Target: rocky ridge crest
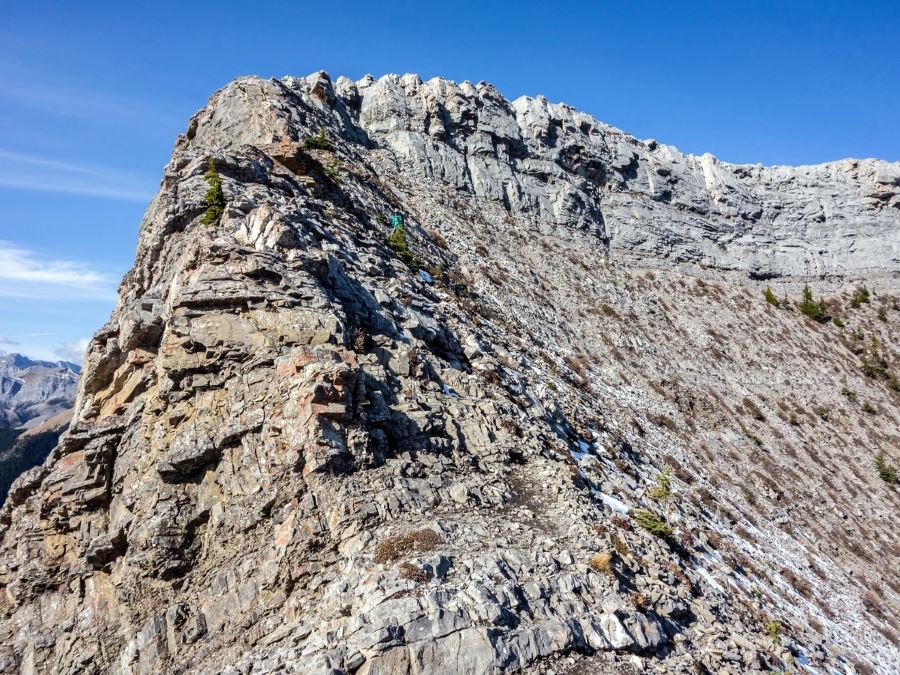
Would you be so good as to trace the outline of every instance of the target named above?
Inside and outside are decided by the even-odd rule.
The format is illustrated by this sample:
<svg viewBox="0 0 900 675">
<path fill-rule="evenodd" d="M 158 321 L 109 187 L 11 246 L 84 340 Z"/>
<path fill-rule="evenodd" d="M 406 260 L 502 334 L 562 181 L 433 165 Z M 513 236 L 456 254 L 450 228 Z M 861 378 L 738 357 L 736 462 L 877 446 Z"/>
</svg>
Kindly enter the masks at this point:
<svg viewBox="0 0 900 675">
<path fill-rule="evenodd" d="M 122 283 L 118 307 L 89 347 L 71 428 L 47 462 L 19 478 L 0 514 L 0 670 L 30 672 L 493 672 L 507 670 L 764 672 L 803 665 L 846 672 L 891 671 L 897 664 L 898 573 L 882 563 L 897 556 L 897 496 L 870 467 L 876 449 L 897 463 L 897 295 L 900 165 L 857 159 L 800 168 L 735 166 L 630 137 L 576 111 L 538 99 L 507 101 L 491 86 L 392 76 L 355 82 L 318 73 L 306 78 L 239 78 L 214 95 L 181 137 L 142 224 L 135 264 Z M 766 304 L 758 278 L 769 278 L 778 296 L 797 297 L 805 279 L 846 327 L 809 321 L 789 302 Z M 213 157 L 228 201 L 220 221 L 204 225 L 204 173 Z M 404 211 L 412 268 L 386 246 L 386 214 Z M 873 298 L 854 306 L 849 278 L 868 285 Z M 878 413 L 860 412 L 857 397 Z"/>
</svg>

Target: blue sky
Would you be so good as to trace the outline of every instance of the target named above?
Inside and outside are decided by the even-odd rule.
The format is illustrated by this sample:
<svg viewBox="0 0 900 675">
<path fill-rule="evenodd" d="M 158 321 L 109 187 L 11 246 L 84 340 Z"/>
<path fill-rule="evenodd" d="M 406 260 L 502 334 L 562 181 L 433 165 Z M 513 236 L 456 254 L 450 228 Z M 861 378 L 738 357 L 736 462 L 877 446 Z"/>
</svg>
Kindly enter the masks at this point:
<svg viewBox="0 0 900 675">
<path fill-rule="evenodd" d="M 10 0 L 0 10 L 0 347 L 44 358 L 77 358 L 87 338 L 105 322 L 114 304 L 117 282 L 132 263 L 139 220 L 155 190 L 177 134 L 213 91 L 237 75 L 304 75 L 321 68 L 355 78 L 394 72 L 493 82 L 508 97 L 539 94 L 568 103 L 642 138 L 652 137 L 693 153 L 710 152 L 731 162 L 801 164 L 855 156 L 900 160 L 900 57 L 897 50 L 900 2 L 765 1 L 677 2 L 340 2 L 336 3 L 274 2 L 29 2 Z"/>
</svg>

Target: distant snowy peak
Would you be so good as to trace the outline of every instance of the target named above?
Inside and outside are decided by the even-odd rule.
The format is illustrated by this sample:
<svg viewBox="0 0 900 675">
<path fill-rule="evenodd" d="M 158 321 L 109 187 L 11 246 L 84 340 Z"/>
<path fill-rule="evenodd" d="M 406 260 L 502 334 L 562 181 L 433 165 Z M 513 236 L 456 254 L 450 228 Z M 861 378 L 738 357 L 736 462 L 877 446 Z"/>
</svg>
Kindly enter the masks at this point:
<svg viewBox="0 0 900 675">
<path fill-rule="evenodd" d="M 0 356 L 0 427 L 17 427 L 36 424 L 73 407 L 81 367 L 75 363 L 64 361 L 53 362 L 33 359 L 20 354 L 13 353 Z"/>
<path fill-rule="evenodd" d="M 24 355 L 16 353 L 8 353 L 0 351 L 0 372 L 15 369 L 25 369 L 37 367 L 51 369 L 59 369 L 71 372 L 76 375 L 80 374 L 81 366 L 73 362 L 61 360 L 54 362 L 49 361 L 32 359 Z"/>
</svg>

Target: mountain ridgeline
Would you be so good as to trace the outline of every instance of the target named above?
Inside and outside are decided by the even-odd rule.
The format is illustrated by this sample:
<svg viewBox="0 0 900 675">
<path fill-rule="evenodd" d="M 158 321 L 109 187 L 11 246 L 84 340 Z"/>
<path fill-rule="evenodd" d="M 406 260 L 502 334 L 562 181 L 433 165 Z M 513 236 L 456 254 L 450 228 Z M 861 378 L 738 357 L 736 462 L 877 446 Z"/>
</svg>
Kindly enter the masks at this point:
<svg viewBox="0 0 900 675">
<path fill-rule="evenodd" d="M 900 165 L 867 158 L 805 167 L 740 166 L 633 138 L 567 106 L 525 97 L 509 102 L 491 85 L 391 76 L 353 81 L 317 73 L 305 78 L 239 78 L 214 94 L 181 136 L 141 225 L 135 264 L 122 282 L 118 306 L 88 347 L 71 426 L 47 461 L 17 478 L 0 513 L 0 672 L 402 673 L 587 672 L 897 672 L 900 606 L 897 468 L 900 459 L 898 324 L 900 315 Z"/>
<path fill-rule="evenodd" d="M 73 407 L 80 367 L 73 363 L 64 361 L 52 362 L 31 359 L 19 354 L 0 354 L 0 428 L 34 427 Z"/>
<path fill-rule="evenodd" d="M 30 359 L 20 354 L 1 354 L 0 359 L 0 505 L 4 502 L 10 485 L 23 472 L 42 463 L 67 427 L 74 401 L 80 367 L 70 362 L 50 362 Z"/>
</svg>

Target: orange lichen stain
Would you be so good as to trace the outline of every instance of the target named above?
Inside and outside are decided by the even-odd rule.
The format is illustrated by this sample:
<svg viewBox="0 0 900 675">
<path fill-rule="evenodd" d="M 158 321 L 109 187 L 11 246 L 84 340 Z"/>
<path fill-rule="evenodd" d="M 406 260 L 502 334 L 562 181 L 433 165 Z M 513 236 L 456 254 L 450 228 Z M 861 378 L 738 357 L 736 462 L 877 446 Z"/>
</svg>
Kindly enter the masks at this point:
<svg viewBox="0 0 900 675">
<path fill-rule="evenodd" d="M 276 373 L 279 378 L 285 378 L 294 376 L 296 373 L 296 365 L 292 362 L 284 362 L 279 364 L 276 369 Z"/>
<path fill-rule="evenodd" d="M 315 351 L 305 348 L 301 348 L 295 351 L 291 360 L 280 363 L 276 369 L 276 373 L 280 378 L 291 377 L 295 377 L 300 369 L 306 365 L 315 361 L 317 357 Z"/>
<path fill-rule="evenodd" d="M 82 451 L 76 451 L 61 458 L 57 463 L 57 467 L 63 469 L 69 469 L 84 461 L 83 460 L 84 454 Z"/>
<path fill-rule="evenodd" d="M 339 350 L 338 354 L 341 360 L 346 363 L 353 368 L 358 368 L 358 363 L 357 356 L 355 352 L 343 350 Z"/>
<path fill-rule="evenodd" d="M 275 531 L 274 540 L 277 547 L 283 548 L 291 541 L 293 533 L 293 527 L 296 514 L 293 511 Z"/>
<path fill-rule="evenodd" d="M 315 396 L 315 390 L 311 391 L 306 391 L 294 397 L 293 401 L 297 407 L 305 407 L 314 400 Z"/>
<path fill-rule="evenodd" d="M 69 539 L 67 535 L 48 535 L 44 537 L 43 546 L 44 557 L 52 559 L 62 557 L 66 552 L 68 540 Z"/>
</svg>

